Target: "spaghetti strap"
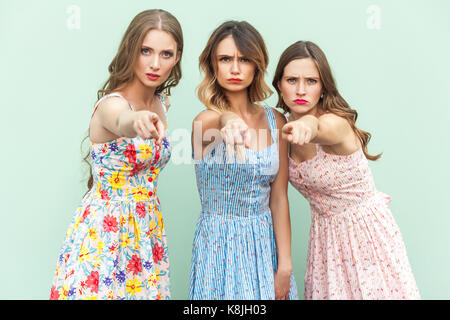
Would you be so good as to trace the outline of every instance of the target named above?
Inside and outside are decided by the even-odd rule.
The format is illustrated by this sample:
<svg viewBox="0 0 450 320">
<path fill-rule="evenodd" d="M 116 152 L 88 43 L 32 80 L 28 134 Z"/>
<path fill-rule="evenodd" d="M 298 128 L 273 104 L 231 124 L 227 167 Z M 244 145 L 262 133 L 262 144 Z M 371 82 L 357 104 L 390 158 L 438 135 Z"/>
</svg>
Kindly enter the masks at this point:
<svg viewBox="0 0 450 320">
<path fill-rule="evenodd" d="M 273 111 L 269 106 L 265 105 L 264 104 L 264 108 L 266 113 L 267 120 L 270 128 L 272 140 L 273 143 L 277 143 L 278 136 L 277 135 L 277 129 L 275 115 Z"/>
<path fill-rule="evenodd" d="M 167 114 L 168 110 L 167 109 L 166 100 L 163 94 L 159 93 L 157 93 L 157 95 L 159 98 L 164 109 L 165 114 Z"/>
</svg>

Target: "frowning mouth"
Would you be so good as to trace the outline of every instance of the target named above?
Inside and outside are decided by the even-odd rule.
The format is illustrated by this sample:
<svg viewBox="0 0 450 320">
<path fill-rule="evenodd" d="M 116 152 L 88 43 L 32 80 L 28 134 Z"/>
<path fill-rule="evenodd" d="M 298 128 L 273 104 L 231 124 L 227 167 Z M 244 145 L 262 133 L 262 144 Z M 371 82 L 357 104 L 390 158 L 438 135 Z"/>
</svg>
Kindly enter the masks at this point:
<svg viewBox="0 0 450 320">
<path fill-rule="evenodd" d="M 293 102 L 300 105 L 306 104 L 308 101 L 303 99 L 295 99 Z"/>
<path fill-rule="evenodd" d="M 232 78 L 228 79 L 228 82 L 233 83 L 241 83 L 242 81 L 242 79 L 236 78 Z"/>
</svg>

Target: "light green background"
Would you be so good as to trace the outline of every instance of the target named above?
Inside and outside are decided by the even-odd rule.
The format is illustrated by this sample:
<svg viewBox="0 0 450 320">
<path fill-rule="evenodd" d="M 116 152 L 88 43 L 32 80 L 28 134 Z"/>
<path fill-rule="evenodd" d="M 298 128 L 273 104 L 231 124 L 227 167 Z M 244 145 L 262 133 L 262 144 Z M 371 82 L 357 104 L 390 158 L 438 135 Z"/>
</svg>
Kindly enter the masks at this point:
<svg viewBox="0 0 450 320">
<path fill-rule="evenodd" d="M 368 147 L 371 153 L 385 153 L 379 161 L 371 163 L 377 187 L 392 197 L 391 209 L 401 230 L 420 292 L 424 299 L 450 299 L 450 234 L 449 137 L 448 128 L 449 111 L 450 1 L 403 0 L 235 1 L 185 1 L 180 0 L 158 1 L 2 0 L 0 4 L 1 146 L 0 299 L 48 299 L 60 246 L 73 214 L 85 191 L 86 168 L 81 161 L 80 142 L 85 135 L 97 91 L 107 78 L 107 68 L 131 19 L 142 10 L 159 7 L 168 10 L 178 18 L 184 30 L 185 48 L 182 60 L 183 78 L 172 94 L 169 121 L 172 133 L 176 128 L 191 129 L 191 121 L 202 108 L 195 91 L 200 79 L 198 57 L 213 29 L 228 19 L 246 20 L 255 26 L 264 37 L 270 54 L 270 64 L 266 80 L 270 83 L 279 56 L 286 47 L 297 40 L 311 40 L 317 43 L 327 54 L 341 93 L 359 113 L 358 125 L 374 135 Z M 172 295 L 174 299 L 187 299 L 193 234 L 200 207 L 192 164 L 174 164 L 172 160 L 160 176 L 159 191 L 168 238 L 171 269 Z M 308 204 L 290 185 L 289 194 L 291 209 L 294 274 L 302 297 L 310 216 Z M 70 15 L 66 10 L 71 4 L 80 7 L 80 29 L 71 30 L 66 26 Z M 366 11 L 371 4 L 380 8 L 380 29 L 368 29 L 367 22 L 372 15 Z M 277 98 L 274 94 L 267 102 L 273 106 Z"/>
</svg>

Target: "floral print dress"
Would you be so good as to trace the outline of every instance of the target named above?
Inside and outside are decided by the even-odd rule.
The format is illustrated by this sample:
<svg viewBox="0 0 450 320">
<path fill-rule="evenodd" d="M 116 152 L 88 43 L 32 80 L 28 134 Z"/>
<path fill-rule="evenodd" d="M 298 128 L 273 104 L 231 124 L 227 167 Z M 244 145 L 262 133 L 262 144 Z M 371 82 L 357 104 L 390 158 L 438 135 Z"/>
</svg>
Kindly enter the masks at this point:
<svg viewBox="0 0 450 320">
<path fill-rule="evenodd" d="M 154 139 L 145 140 L 139 137 L 131 138 L 122 137 L 105 143 L 91 143 L 92 170 L 94 181 L 92 189 L 85 195 L 72 220 L 61 248 L 51 289 L 50 299 L 170 299 L 168 248 L 159 200 L 156 194 L 158 175 L 167 163 L 171 153 L 171 144 L 166 136 L 161 145 L 156 145 Z M 163 95 L 159 95 L 162 105 L 166 108 Z M 114 93 L 104 96 L 101 100 L 111 96 L 121 96 Z"/>
</svg>

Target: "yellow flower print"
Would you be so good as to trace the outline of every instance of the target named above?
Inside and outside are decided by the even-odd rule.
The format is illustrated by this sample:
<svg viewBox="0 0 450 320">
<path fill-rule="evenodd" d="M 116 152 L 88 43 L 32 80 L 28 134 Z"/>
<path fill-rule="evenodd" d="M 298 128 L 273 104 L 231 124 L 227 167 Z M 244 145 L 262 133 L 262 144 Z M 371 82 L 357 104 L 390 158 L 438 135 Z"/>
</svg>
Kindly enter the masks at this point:
<svg viewBox="0 0 450 320">
<path fill-rule="evenodd" d="M 130 244 L 130 240 L 128 236 L 128 232 L 123 234 L 122 233 L 121 245 L 122 247 L 126 247 Z"/>
<path fill-rule="evenodd" d="M 142 291 L 142 284 L 137 277 L 133 279 L 130 279 L 126 284 L 126 291 L 132 295 L 134 295 L 139 292 Z"/>
<path fill-rule="evenodd" d="M 98 297 L 96 296 L 88 296 L 84 298 L 82 299 L 84 300 L 98 300 Z"/>
<path fill-rule="evenodd" d="M 111 185 L 113 189 L 113 190 L 122 189 L 123 186 L 125 185 L 126 181 L 122 171 L 116 171 L 118 172 L 114 172 L 110 178 L 109 177 L 108 181 Z"/>
<path fill-rule="evenodd" d="M 147 236 L 150 237 L 155 233 L 156 229 L 156 222 L 153 220 L 151 220 L 149 224 L 149 231 L 147 232 Z"/>
<path fill-rule="evenodd" d="M 99 256 L 97 257 L 96 257 L 93 263 L 93 265 L 94 269 L 100 267 L 101 263 L 101 257 Z"/>
<path fill-rule="evenodd" d="M 79 227 L 80 221 L 81 223 L 82 217 L 81 216 L 77 217 L 77 218 L 74 225 L 73 226 L 72 231 L 77 230 Z"/>
<path fill-rule="evenodd" d="M 113 300 L 114 298 L 114 294 L 113 290 L 109 290 L 107 294 L 107 300 Z"/>
<path fill-rule="evenodd" d="M 143 186 L 138 186 L 137 188 L 133 188 L 132 191 L 132 195 L 135 201 L 138 202 L 144 201 L 148 199 L 148 189 L 141 187 Z"/>
<path fill-rule="evenodd" d="M 123 216 L 125 215 L 121 215 L 120 218 L 120 227 L 123 227 L 126 221 L 125 217 Z"/>
<path fill-rule="evenodd" d="M 104 242 L 100 241 L 97 243 L 97 248 L 99 252 L 97 253 L 101 254 L 104 247 Z"/>
<path fill-rule="evenodd" d="M 158 223 L 159 227 L 158 230 L 158 234 L 161 234 L 161 232 L 164 227 L 162 213 L 159 211 L 157 211 L 158 217 Z"/>
<path fill-rule="evenodd" d="M 86 261 L 91 259 L 91 254 L 90 256 L 89 251 L 87 247 L 83 245 L 81 248 L 79 256 L 79 262 L 82 263 Z"/>
<path fill-rule="evenodd" d="M 68 295 L 70 288 L 68 284 L 64 284 L 62 287 L 61 292 L 59 299 L 62 300 L 67 300 Z"/>
<path fill-rule="evenodd" d="M 97 198 L 101 198 L 101 183 L 99 182 L 97 182 L 97 191 L 96 189 Z"/>
<path fill-rule="evenodd" d="M 97 230 L 93 227 L 88 230 L 88 235 L 91 240 L 96 240 L 98 238 L 97 235 Z"/>
<path fill-rule="evenodd" d="M 150 275 L 147 279 L 149 286 L 154 287 L 156 287 L 158 283 L 159 277 L 158 273 L 154 273 Z"/>
<path fill-rule="evenodd" d="M 140 157 L 144 160 L 149 159 L 152 154 L 152 147 L 146 143 L 143 144 L 138 148 L 142 151 L 139 153 Z"/>
</svg>

